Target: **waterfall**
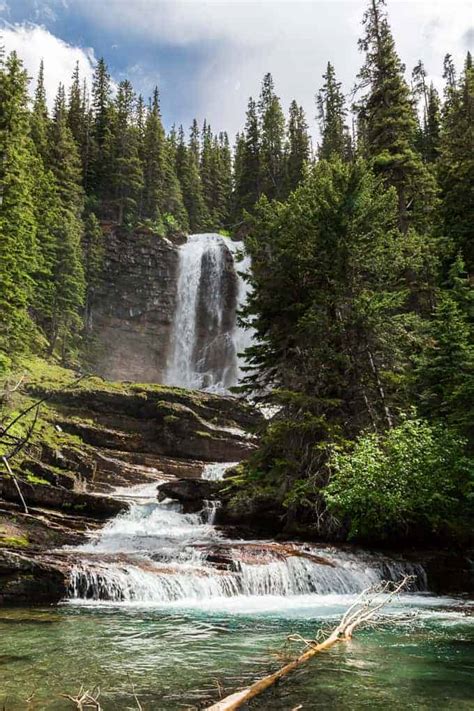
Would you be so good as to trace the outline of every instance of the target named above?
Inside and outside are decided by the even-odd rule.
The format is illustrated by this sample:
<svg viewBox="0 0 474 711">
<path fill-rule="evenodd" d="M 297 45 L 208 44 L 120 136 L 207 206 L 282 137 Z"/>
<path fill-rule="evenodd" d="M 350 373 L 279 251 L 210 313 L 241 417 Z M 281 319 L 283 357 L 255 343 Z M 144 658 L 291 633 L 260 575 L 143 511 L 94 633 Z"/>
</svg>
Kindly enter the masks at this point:
<svg viewBox="0 0 474 711">
<path fill-rule="evenodd" d="M 398 580 L 403 574 L 414 574 L 417 579 L 415 589 L 426 590 L 426 576 L 421 565 L 374 554 L 358 554 L 328 547 L 227 540 L 213 525 L 216 503 L 207 503 L 201 513 L 184 514 L 176 503 L 170 501 L 158 502 L 156 498 L 156 484 L 129 488 L 127 496 L 132 503 L 129 511 L 119 515 L 105 526 L 95 540 L 73 549 L 75 563 L 70 574 L 69 594 L 72 601 L 136 602 L 161 605 L 172 604 L 205 604 L 213 600 L 281 598 L 282 602 L 290 596 L 307 596 L 357 593 L 381 579 Z"/>
<path fill-rule="evenodd" d="M 229 462 L 225 463 L 211 463 L 205 465 L 202 474 L 202 478 L 207 480 L 214 481 L 219 481 L 223 479 L 226 471 L 238 465 L 238 462 Z"/>
<path fill-rule="evenodd" d="M 249 258 L 245 256 L 239 263 L 236 256 L 243 251 L 243 244 L 213 233 L 189 235 L 187 242 L 179 248 L 179 256 L 176 309 L 173 321 L 165 380 L 169 385 L 220 392 L 224 392 L 237 383 L 242 372 L 238 356 L 250 343 L 251 334 L 237 324 L 237 311 L 247 297 L 247 284 L 238 272 L 247 272 L 250 266 Z"/>
</svg>

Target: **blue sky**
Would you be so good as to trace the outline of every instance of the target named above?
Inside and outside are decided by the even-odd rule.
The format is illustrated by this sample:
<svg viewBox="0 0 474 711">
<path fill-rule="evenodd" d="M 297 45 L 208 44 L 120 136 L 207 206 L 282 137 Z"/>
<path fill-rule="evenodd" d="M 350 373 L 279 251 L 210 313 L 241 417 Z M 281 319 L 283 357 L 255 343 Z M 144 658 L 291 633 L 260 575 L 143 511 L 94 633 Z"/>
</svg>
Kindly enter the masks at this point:
<svg viewBox="0 0 474 711">
<path fill-rule="evenodd" d="M 40 59 L 44 57 L 50 100 L 59 79 L 68 82 L 75 61 L 79 59 L 83 75 L 90 78 L 95 60 L 104 55 L 115 82 L 128 76 L 137 90 L 148 96 L 156 83 L 160 87 L 163 116 L 167 126 L 174 122 L 188 126 L 195 115 L 201 121 L 207 116 L 215 130 L 228 130 L 232 136 L 243 123 L 248 95 L 257 95 L 263 74 L 271 70 L 285 109 L 293 97 L 305 107 L 314 134 L 314 96 L 321 84 L 321 76 L 329 59 L 349 92 L 362 60 L 356 46 L 366 0 L 0 0 L 0 16 L 3 21 L 3 42 L 8 50 L 15 48 L 22 57 L 31 75 L 35 76 Z M 440 87 L 443 55 L 449 51 L 459 64 L 473 39 L 472 3 L 466 0 L 388 0 L 390 17 L 400 55 L 410 69 L 421 57 L 433 79 Z"/>
</svg>

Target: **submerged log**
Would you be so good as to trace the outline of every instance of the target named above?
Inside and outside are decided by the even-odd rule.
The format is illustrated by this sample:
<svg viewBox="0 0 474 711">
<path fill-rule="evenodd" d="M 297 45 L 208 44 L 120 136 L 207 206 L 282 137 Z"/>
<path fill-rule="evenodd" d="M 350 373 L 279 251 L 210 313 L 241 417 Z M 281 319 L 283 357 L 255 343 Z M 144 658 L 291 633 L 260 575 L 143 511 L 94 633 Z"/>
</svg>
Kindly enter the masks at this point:
<svg viewBox="0 0 474 711">
<path fill-rule="evenodd" d="M 379 611 L 406 587 L 412 580 L 412 576 L 406 576 L 398 583 L 384 582 L 372 588 L 365 590 L 361 594 L 345 613 L 333 631 L 320 641 L 314 640 L 305 640 L 298 635 L 293 635 L 288 638 L 292 641 L 301 641 L 308 647 L 307 651 L 272 674 L 268 675 L 242 690 L 234 693 L 207 708 L 206 711 L 234 711 L 275 684 L 282 678 L 301 666 L 318 654 L 325 651 L 340 642 L 346 642 L 350 640 L 356 628 L 376 623 Z"/>
</svg>

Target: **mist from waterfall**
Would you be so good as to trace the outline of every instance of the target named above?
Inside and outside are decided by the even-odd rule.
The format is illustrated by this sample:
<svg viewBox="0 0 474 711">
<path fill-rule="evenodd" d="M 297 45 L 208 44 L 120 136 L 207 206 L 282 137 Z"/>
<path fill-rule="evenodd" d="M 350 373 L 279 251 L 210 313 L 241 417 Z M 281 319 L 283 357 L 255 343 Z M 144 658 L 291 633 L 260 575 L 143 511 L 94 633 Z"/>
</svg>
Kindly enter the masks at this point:
<svg viewBox="0 0 474 711">
<path fill-rule="evenodd" d="M 179 256 L 176 309 L 173 321 L 165 380 L 166 384 L 194 389 L 203 389 L 214 392 L 226 392 L 239 381 L 242 374 L 242 364 L 238 354 L 251 344 L 252 332 L 237 325 L 237 313 L 247 297 L 248 285 L 238 272 L 246 273 L 250 268 L 250 258 L 243 253 L 243 243 L 235 242 L 216 233 L 189 235 L 187 242 L 180 247 Z"/>
</svg>

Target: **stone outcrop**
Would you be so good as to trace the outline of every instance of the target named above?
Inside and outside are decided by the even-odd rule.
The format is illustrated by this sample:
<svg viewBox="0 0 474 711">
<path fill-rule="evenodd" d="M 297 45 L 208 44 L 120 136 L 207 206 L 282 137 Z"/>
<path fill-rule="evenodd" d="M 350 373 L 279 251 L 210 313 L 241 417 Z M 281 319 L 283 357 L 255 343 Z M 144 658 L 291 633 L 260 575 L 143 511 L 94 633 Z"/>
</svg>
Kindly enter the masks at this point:
<svg viewBox="0 0 474 711">
<path fill-rule="evenodd" d="M 2 551 L 0 555 L 0 605 L 11 605 L 18 606 L 35 604 L 42 605 L 60 601 L 66 595 L 68 575 L 66 566 L 38 557 L 34 558 L 30 555 L 9 551 Z"/>
<path fill-rule="evenodd" d="M 132 235 L 125 229 L 110 225 L 104 227 L 106 232 L 104 269 L 105 277 L 94 295 L 88 319 L 88 326 L 97 343 L 96 370 L 111 379 L 125 379 L 140 382 L 161 382 L 167 360 L 170 330 L 175 308 L 176 292 L 176 274 L 178 261 L 177 246 L 175 242 L 156 234 L 144 227 L 137 229 Z"/>
<path fill-rule="evenodd" d="M 186 477 L 190 480 L 199 480 L 206 462 L 239 460 L 248 456 L 255 447 L 253 436 L 248 434 L 248 427 L 258 428 L 260 415 L 247 405 L 232 398 L 151 385 L 106 382 L 99 378 L 86 378 L 74 390 L 63 387 L 75 379 L 74 374 L 62 369 L 42 366 L 39 375 L 25 384 L 29 398 L 47 398 L 48 404 L 33 441 L 21 458 L 13 460 L 14 469 L 28 507 L 28 514 L 23 510 L 14 481 L 0 467 L 0 605 L 44 604 L 56 602 L 65 595 L 70 561 L 67 553 L 50 553 L 64 545 L 76 545 L 110 518 L 127 509 L 130 502 L 116 488 Z"/>
</svg>

